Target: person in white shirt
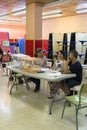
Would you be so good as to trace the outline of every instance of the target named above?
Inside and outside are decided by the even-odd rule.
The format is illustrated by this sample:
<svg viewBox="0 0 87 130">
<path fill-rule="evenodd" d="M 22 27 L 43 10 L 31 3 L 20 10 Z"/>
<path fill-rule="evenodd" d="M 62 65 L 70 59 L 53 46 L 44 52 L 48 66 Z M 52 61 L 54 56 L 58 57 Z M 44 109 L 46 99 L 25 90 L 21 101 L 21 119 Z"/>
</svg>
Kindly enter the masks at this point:
<svg viewBox="0 0 87 130">
<path fill-rule="evenodd" d="M 41 67 L 46 67 L 47 66 L 46 61 L 47 57 L 46 59 L 46 56 L 43 55 L 43 50 L 41 48 L 37 48 L 35 53 L 35 57 L 40 58 L 42 59 L 39 61 L 35 61 L 35 63 L 34 64 Z M 40 89 L 40 79 L 30 77 L 30 81 L 33 81 L 36 85 L 34 92 L 38 92 Z"/>
<path fill-rule="evenodd" d="M 63 69 L 64 59 L 65 61 L 64 56 L 64 52 L 61 50 L 59 50 L 56 61 L 54 63 L 52 67 L 52 69 L 57 70 L 59 72 L 63 73 Z M 53 97 L 54 89 L 54 88 L 57 84 L 57 82 L 49 82 L 50 90 L 50 94 L 48 96 L 49 99 Z M 54 58 L 54 57 L 53 56 L 53 58 Z"/>
</svg>

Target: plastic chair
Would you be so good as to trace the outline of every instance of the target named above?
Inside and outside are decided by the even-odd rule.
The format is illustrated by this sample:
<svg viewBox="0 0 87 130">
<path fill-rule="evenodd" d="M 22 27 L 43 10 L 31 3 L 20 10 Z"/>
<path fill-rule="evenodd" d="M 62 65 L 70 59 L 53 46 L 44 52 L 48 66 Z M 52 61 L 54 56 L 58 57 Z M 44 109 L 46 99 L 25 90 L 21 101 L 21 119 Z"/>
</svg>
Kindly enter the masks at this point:
<svg viewBox="0 0 87 130">
<path fill-rule="evenodd" d="M 73 104 L 75 106 L 76 116 L 76 130 L 78 130 L 78 113 L 79 109 L 81 109 L 87 107 L 87 84 L 82 84 L 80 91 L 78 95 L 66 96 L 65 97 L 65 104 L 64 105 L 62 114 L 61 119 L 62 119 L 64 114 L 65 108 L 67 103 Z"/>
<path fill-rule="evenodd" d="M 76 91 L 77 93 L 78 94 L 81 88 L 81 86 L 82 84 L 78 85 L 77 85 L 70 89 L 71 90 L 73 91 L 73 94 L 74 96 Z"/>
</svg>

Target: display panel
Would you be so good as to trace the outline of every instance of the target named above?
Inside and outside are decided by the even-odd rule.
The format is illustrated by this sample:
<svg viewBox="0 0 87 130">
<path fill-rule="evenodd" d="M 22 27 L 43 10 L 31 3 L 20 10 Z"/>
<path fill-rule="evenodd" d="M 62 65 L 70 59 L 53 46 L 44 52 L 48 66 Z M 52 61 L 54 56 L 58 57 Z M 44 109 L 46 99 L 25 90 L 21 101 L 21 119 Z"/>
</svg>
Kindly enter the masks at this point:
<svg viewBox="0 0 87 130">
<path fill-rule="evenodd" d="M 2 43 L 2 47 L 9 47 L 10 45 L 9 41 L 7 40 L 3 40 Z"/>
</svg>

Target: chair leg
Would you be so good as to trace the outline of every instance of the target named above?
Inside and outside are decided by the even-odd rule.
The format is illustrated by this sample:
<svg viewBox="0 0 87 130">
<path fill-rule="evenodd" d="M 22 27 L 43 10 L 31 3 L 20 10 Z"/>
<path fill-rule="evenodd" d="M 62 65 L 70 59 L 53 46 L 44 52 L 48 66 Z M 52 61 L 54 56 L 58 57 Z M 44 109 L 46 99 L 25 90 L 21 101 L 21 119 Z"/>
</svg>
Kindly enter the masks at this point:
<svg viewBox="0 0 87 130">
<path fill-rule="evenodd" d="M 12 90 L 14 86 L 15 82 L 16 81 L 14 81 L 10 90 L 10 94 L 12 94 Z"/>
<path fill-rule="evenodd" d="M 26 87 L 29 91 L 29 87 L 28 80 L 24 75 L 24 79 L 26 84 Z"/>
<path fill-rule="evenodd" d="M 76 130 L 78 130 L 78 107 L 75 107 L 76 113 Z"/>
<path fill-rule="evenodd" d="M 10 94 L 12 94 L 12 90 L 15 85 L 16 85 L 16 90 L 18 90 L 17 85 L 17 78 L 15 74 L 14 80 L 12 86 L 10 90 Z"/>
<path fill-rule="evenodd" d="M 53 93 L 53 97 L 50 105 L 49 112 L 50 116 L 52 113 L 52 108 L 53 104 L 55 101 L 56 93 Z"/>
<path fill-rule="evenodd" d="M 65 101 L 62 113 L 61 119 L 63 119 L 63 117 L 66 105 L 67 101 Z"/>
</svg>

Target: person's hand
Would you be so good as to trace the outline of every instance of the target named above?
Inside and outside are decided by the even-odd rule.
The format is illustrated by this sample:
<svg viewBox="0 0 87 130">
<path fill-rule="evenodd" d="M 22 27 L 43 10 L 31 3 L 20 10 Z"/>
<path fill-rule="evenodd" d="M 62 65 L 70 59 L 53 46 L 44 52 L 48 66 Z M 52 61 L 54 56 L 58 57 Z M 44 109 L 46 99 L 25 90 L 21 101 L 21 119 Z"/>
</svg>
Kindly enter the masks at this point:
<svg viewBox="0 0 87 130">
<path fill-rule="evenodd" d="M 69 64 L 71 60 L 69 56 L 68 55 L 67 62 Z"/>
<path fill-rule="evenodd" d="M 68 65 L 70 61 L 68 58 L 67 61 L 65 59 L 63 66 L 64 64 L 63 68 L 63 72 L 66 73 L 70 73 L 68 66 Z"/>
</svg>

